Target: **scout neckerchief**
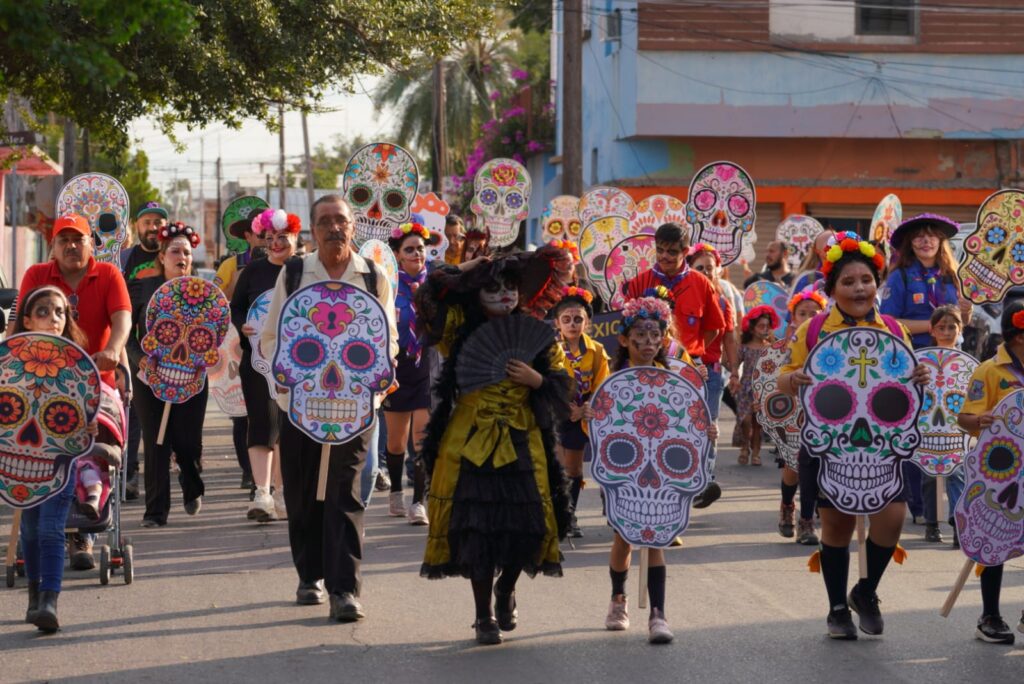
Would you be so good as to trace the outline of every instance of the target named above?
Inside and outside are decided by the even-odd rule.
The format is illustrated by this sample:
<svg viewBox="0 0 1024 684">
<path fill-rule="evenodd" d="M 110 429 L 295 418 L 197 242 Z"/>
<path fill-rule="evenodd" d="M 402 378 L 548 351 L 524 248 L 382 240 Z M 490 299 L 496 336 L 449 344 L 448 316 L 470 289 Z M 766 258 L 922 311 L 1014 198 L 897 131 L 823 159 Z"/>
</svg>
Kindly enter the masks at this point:
<svg viewBox="0 0 1024 684">
<path fill-rule="evenodd" d="M 672 293 L 675 286 L 679 284 L 687 274 L 689 269 L 687 264 L 684 262 L 682 269 L 679 273 L 672 277 L 667 276 L 657 263 L 653 267 L 652 271 L 655 277 L 659 280 L 660 284 L 664 286 Z"/>
<path fill-rule="evenodd" d="M 573 353 L 567 342 L 563 343 L 563 349 L 572 369 L 576 385 L 576 392 L 575 396 L 577 404 L 582 405 L 584 395 L 589 388 L 584 386 L 582 370 L 582 360 L 586 353 L 586 349 L 581 336 L 580 343 L 580 350 L 578 354 Z"/>
<path fill-rule="evenodd" d="M 932 309 L 939 307 L 938 286 L 940 279 L 941 272 L 938 267 L 926 268 L 921 265 L 922 277 L 925 283 L 928 301 Z"/>
<path fill-rule="evenodd" d="M 852 327 L 856 327 L 859 321 L 845 312 L 835 303 L 835 308 L 841 315 L 843 324 Z M 868 323 L 874 323 L 876 311 L 873 307 L 865 316 L 862 320 Z"/>
<path fill-rule="evenodd" d="M 415 276 L 410 276 L 403 270 L 399 269 L 399 286 L 396 294 L 395 305 L 398 316 L 398 325 L 400 333 L 400 342 L 404 338 L 404 348 L 407 356 L 414 358 L 418 367 L 422 348 L 415 330 L 415 310 L 413 304 L 415 292 L 425 281 L 428 269 L 424 268 Z"/>
</svg>

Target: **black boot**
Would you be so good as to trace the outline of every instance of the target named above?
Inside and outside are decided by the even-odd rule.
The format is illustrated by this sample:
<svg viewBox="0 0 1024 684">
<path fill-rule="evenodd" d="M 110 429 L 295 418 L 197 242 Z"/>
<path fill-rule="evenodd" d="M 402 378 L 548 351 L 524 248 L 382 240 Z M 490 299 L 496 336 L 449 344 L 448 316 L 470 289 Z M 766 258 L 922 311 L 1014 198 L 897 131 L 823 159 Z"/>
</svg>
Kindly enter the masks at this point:
<svg viewBox="0 0 1024 684">
<path fill-rule="evenodd" d="M 43 591 L 39 593 L 39 604 L 38 609 L 32 622 L 40 630 L 46 633 L 53 633 L 59 630 L 59 624 L 57 616 L 57 603 L 59 592 L 53 591 Z"/>
<path fill-rule="evenodd" d="M 35 616 L 38 610 L 39 602 L 39 588 L 40 580 L 30 580 L 28 584 L 28 606 L 25 618 L 25 622 L 31 624 L 34 622 Z"/>
</svg>

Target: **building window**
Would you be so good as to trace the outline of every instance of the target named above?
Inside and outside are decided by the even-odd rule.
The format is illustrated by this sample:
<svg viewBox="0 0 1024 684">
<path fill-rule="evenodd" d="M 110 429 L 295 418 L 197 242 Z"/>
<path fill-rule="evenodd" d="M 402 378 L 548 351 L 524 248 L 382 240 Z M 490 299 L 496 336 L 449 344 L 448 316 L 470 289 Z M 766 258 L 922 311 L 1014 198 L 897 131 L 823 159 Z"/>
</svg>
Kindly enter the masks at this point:
<svg viewBox="0 0 1024 684">
<path fill-rule="evenodd" d="M 855 0 L 856 22 L 856 34 L 866 36 L 914 36 L 916 31 L 916 0 Z"/>
</svg>

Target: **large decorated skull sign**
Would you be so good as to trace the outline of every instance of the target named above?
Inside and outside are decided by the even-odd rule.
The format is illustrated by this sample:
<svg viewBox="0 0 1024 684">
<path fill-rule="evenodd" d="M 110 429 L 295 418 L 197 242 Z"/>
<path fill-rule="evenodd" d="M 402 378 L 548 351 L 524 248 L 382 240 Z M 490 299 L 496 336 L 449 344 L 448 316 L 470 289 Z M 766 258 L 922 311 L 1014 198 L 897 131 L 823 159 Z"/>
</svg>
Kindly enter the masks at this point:
<svg viewBox="0 0 1024 684">
<path fill-rule="evenodd" d="M 289 419 L 296 427 L 315 441 L 322 443 L 344 443 L 371 428 L 374 416 L 374 395 L 385 391 L 392 384 L 393 370 L 389 354 L 389 333 L 386 315 L 377 299 L 360 288 L 337 281 L 323 281 L 300 289 L 291 295 L 282 308 L 278 330 L 278 343 L 273 362 L 275 382 L 290 391 Z"/>
<path fill-rule="evenodd" d="M 369 239 L 387 240 L 392 230 L 410 219 L 411 212 L 410 208 L 416 196 L 419 179 L 417 166 L 411 154 L 395 144 L 375 142 L 359 148 L 348 161 L 343 177 L 343 190 L 345 199 L 356 217 L 355 240 L 360 244 Z"/>
<path fill-rule="evenodd" d="M 95 248 L 94 255 L 96 260 L 119 265 L 119 252 L 127 239 L 130 209 L 128 193 L 119 181 L 112 177 L 101 173 L 86 173 L 73 177 L 59 192 L 56 204 L 56 215 L 61 216 L 70 213 L 76 213 L 86 218 L 93 232 Z"/>
<path fill-rule="evenodd" d="M 604 270 L 607 258 L 613 247 L 633 234 L 630 223 L 635 207 L 631 195 L 619 189 L 607 187 L 598 187 L 590 190 L 580 198 L 579 211 L 582 229 L 577 242 L 581 260 L 592 284 L 606 297 L 610 297 L 612 293 L 605 283 Z"/>
<path fill-rule="evenodd" d="M 276 398 L 276 387 L 273 377 L 272 367 L 270 362 L 263 353 L 260 343 L 260 337 L 266 322 L 270 304 L 272 298 L 273 290 L 267 290 L 258 296 L 251 305 L 247 313 L 246 324 L 254 330 L 253 334 L 248 337 L 251 350 L 251 364 L 254 370 L 267 380 L 271 397 Z"/>
<path fill-rule="evenodd" d="M 788 340 L 779 340 L 767 348 L 756 360 L 752 380 L 752 387 L 754 395 L 755 414 L 761 427 L 778 450 L 786 465 L 794 470 L 798 470 L 798 456 L 800 445 L 800 431 L 803 420 L 803 412 L 796 399 L 778 390 L 777 381 L 780 369 L 789 362 L 790 354 Z"/>
<path fill-rule="evenodd" d="M 723 266 L 732 263 L 740 256 L 743 235 L 754 229 L 756 198 L 755 189 L 752 179 L 746 171 L 734 163 L 722 161 L 709 164 L 699 170 L 691 181 L 687 203 L 687 219 L 693 230 L 693 242 L 704 242 L 716 248 L 721 256 Z"/>
<path fill-rule="evenodd" d="M 209 391 L 220 410 L 230 417 L 241 417 L 247 415 L 247 410 L 243 393 L 239 371 L 242 359 L 241 341 L 237 331 L 233 325 L 228 327 L 228 331 L 220 348 L 217 362 L 208 370 L 209 382 Z"/>
<path fill-rule="evenodd" d="M 926 474 L 947 476 L 960 466 L 962 457 L 968 450 L 969 435 L 958 426 L 957 417 L 965 402 L 968 384 L 979 362 L 972 356 L 957 349 L 930 347 L 914 351 L 918 362 L 931 370 L 931 382 L 924 387 L 923 403 L 918 423 L 922 436 L 922 442 L 912 456 L 914 463 Z"/>
<path fill-rule="evenodd" d="M 913 352 L 903 341 L 884 331 L 874 328 L 858 327 L 837 332 L 819 341 L 807 359 L 804 370 L 812 377 L 812 385 L 801 387 L 800 398 L 805 417 L 801 433 L 802 443 L 811 455 L 822 460 L 818 480 L 822 493 L 840 510 L 849 514 L 869 514 L 881 511 L 903 488 L 900 463 L 909 457 L 922 441 L 918 425 L 923 389 L 911 380 L 916 363 Z"/>
<path fill-rule="evenodd" d="M 902 205 L 900 199 L 894 194 L 888 194 L 879 202 L 873 215 L 870 235 L 873 242 L 888 242 L 896 229 L 902 222 Z"/>
<path fill-rule="evenodd" d="M 27 333 L 12 336 L 0 343 L 0 501 L 20 509 L 38 505 L 61 491 L 67 482 L 71 460 L 92 448 L 93 440 L 87 429 L 99 411 L 100 391 L 99 371 L 87 353 L 69 340 L 53 335 Z"/>
<path fill-rule="evenodd" d="M 140 342 L 147 355 L 140 363 L 140 371 L 143 379 L 158 399 L 172 403 L 183 403 L 201 391 L 205 382 L 208 368 L 216 364 L 220 355 L 218 350 L 225 338 L 230 322 L 228 303 L 220 289 L 202 277 L 184 276 L 164 282 L 153 295 L 147 307 L 147 333 Z"/>
<path fill-rule="evenodd" d="M 626 305 L 626 297 L 621 288 L 629 281 L 640 273 L 650 269 L 656 264 L 656 248 L 654 234 L 640 234 L 625 238 L 612 248 L 605 263 L 605 283 L 610 294 L 609 307 L 613 310 L 620 310 Z"/>
<path fill-rule="evenodd" d="M 979 209 L 975 230 L 963 241 L 967 256 L 958 270 L 963 294 L 974 303 L 1001 301 L 1011 286 L 1024 284 L 1024 190 L 1001 190 L 988 197 Z"/>
<path fill-rule="evenodd" d="M 555 240 L 568 240 L 574 243 L 578 240 L 582 227 L 579 211 L 580 198 L 570 195 L 560 195 L 553 198 L 541 214 L 541 239 L 546 243 Z"/>
<path fill-rule="evenodd" d="M 517 239 L 521 222 L 529 215 L 529 202 L 532 189 L 531 177 L 524 166 L 513 159 L 499 158 L 488 161 L 477 171 L 474 181 L 474 195 L 471 202 L 471 209 L 479 220 L 479 224 L 490 231 L 490 244 L 495 247 L 502 247 L 512 244 Z"/>
<path fill-rule="evenodd" d="M 602 383 L 590 401 L 594 416 L 589 425 L 593 475 L 604 491 L 608 521 L 629 544 L 652 547 L 665 547 L 687 527 L 692 499 L 705 489 L 710 479 L 710 442 L 707 436 L 710 414 L 702 392 L 678 374 L 668 370 L 650 367 L 639 367 L 619 371 Z"/>
<path fill-rule="evenodd" d="M 749 311 L 758 306 L 765 305 L 771 307 L 777 315 L 777 324 L 774 330 L 779 333 L 784 329 L 788 314 L 788 292 L 785 287 L 775 282 L 761 280 L 753 283 L 746 288 L 743 294 L 743 302 L 745 310 Z"/>
<path fill-rule="evenodd" d="M 993 566 L 1024 555 L 1024 390 L 1017 390 L 1002 399 L 992 412 L 995 419 L 992 425 L 981 433 L 975 447 L 964 459 L 965 489 L 954 511 L 961 547 L 968 557 L 985 566 Z"/>
<path fill-rule="evenodd" d="M 822 224 L 812 217 L 798 214 L 789 216 L 780 223 L 776 230 L 776 239 L 785 242 L 789 247 L 787 254 L 787 260 L 792 270 L 799 270 L 802 263 L 808 253 L 813 248 L 813 243 L 818 234 L 824 231 Z"/>
<path fill-rule="evenodd" d="M 230 233 L 230 226 L 239 220 L 247 219 L 254 214 L 269 208 L 269 204 L 264 200 L 256 196 L 242 196 L 231 201 L 225 209 L 221 219 L 221 229 L 226 242 L 227 250 L 232 253 L 237 254 L 248 251 L 250 245 L 245 239 L 236 237 Z"/>
</svg>

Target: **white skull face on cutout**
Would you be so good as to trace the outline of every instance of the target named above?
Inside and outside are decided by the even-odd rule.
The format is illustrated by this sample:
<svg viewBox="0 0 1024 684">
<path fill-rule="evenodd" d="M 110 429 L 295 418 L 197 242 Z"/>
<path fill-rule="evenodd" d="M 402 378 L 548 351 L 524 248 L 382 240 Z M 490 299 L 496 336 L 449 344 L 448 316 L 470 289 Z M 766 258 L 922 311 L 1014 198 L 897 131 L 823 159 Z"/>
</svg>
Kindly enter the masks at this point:
<svg viewBox="0 0 1024 684">
<path fill-rule="evenodd" d="M 542 234 L 542 239 L 545 243 L 555 240 L 568 240 L 574 243 L 578 240 L 582 227 L 579 211 L 579 198 L 571 195 L 561 195 L 553 198 L 545 209 L 541 216 Z"/>
<path fill-rule="evenodd" d="M 800 445 L 800 431 L 803 420 L 803 413 L 796 399 L 777 390 L 777 379 L 780 369 L 789 362 L 789 346 L 787 340 L 779 340 L 766 349 L 757 360 L 752 378 L 752 387 L 754 395 L 757 420 L 769 438 L 778 449 L 787 466 L 795 470 L 799 467 L 797 461 Z"/>
<path fill-rule="evenodd" d="M 824 227 L 814 218 L 803 215 L 790 215 L 779 224 L 776 231 L 776 239 L 785 242 L 789 247 L 787 259 L 791 269 L 798 270 L 807 254 L 812 249 L 814 241 L 818 234 L 824 231 Z"/>
<path fill-rule="evenodd" d="M 754 229 L 756 197 L 753 182 L 746 171 L 732 162 L 715 162 L 704 167 L 696 174 L 691 182 L 687 203 L 687 219 L 693 230 L 693 243 L 701 242 L 709 244 L 717 249 L 721 257 L 723 266 L 730 264 L 740 256 L 743 236 Z"/>
<path fill-rule="evenodd" d="M 924 387 L 923 404 L 918 424 L 922 435 L 922 445 L 914 451 L 913 459 L 923 471 L 931 475 L 948 475 L 960 466 L 962 457 L 968 449 L 969 437 L 958 425 L 957 417 L 966 400 L 967 386 L 978 363 L 973 357 L 959 350 L 934 347 L 916 350 L 915 354 L 919 363 L 931 369 L 932 381 Z"/>
<path fill-rule="evenodd" d="M 74 212 L 86 218 L 93 232 L 94 255 L 97 260 L 118 265 L 120 251 L 127 238 L 130 208 L 128 193 L 119 181 L 112 177 L 101 173 L 86 173 L 73 177 L 61 190 L 56 201 L 56 217 Z"/>
<path fill-rule="evenodd" d="M 594 416 L 589 425 L 591 446 L 594 455 L 592 474 L 605 493 L 609 523 L 631 545 L 665 547 L 687 527 L 692 498 L 704 490 L 709 481 L 711 442 L 706 438 L 711 416 L 701 391 L 673 371 L 649 367 L 638 367 L 617 372 L 603 383 L 591 399 Z"/>
<path fill-rule="evenodd" d="M 800 438 L 810 454 L 822 460 L 818 480 L 822 491 L 839 510 L 852 515 L 874 513 L 885 507 L 903 488 L 901 464 L 922 441 L 918 426 L 923 390 L 910 379 L 917 363 L 912 351 L 902 340 L 876 328 L 858 327 L 842 330 L 820 340 L 813 349 L 804 368 L 812 378 L 812 384 L 801 388 L 800 400 L 806 415 Z"/>
<path fill-rule="evenodd" d="M 529 174 L 523 165 L 511 159 L 499 158 L 487 162 L 477 171 L 474 182 L 474 194 L 471 204 L 471 209 L 478 218 L 478 227 L 486 227 L 490 232 L 490 245 L 494 247 L 503 247 L 512 244 L 517 238 L 521 223 L 529 214 L 529 201 L 532 190 L 532 182 Z"/>
<path fill-rule="evenodd" d="M 404 149 L 394 144 L 377 142 L 366 145 L 357 150 L 349 161 L 343 176 L 343 190 L 346 201 L 352 209 L 356 221 L 355 240 L 360 244 L 370 239 L 386 241 L 393 229 L 409 221 L 411 214 L 410 208 L 415 198 L 419 181 L 418 170 L 412 155 Z"/>
<path fill-rule="evenodd" d="M 967 256 L 958 271 L 964 293 L 974 303 L 1001 301 L 1011 286 L 1024 284 L 1024 192 L 1017 190 L 1001 190 L 988 197 L 978 210 L 976 229 L 965 239 L 964 246 Z"/>
<path fill-rule="evenodd" d="M 290 398 L 289 417 L 293 425 L 319 443 L 343 443 L 363 433 L 372 426 L 374 415 L 374 395 L 385 391 L 391 385 L 394 375 L 389 353 L 389 334 L 386 314 L 377 299 L 360 288 L 337 281 L 324 281 L 303 288 L 292 294 L 283 306 L 279 323 L 278 345 L 273 362 L 275 382 L 288 389 Z"/>
<path fill-rule="evenodd" d="M 235 327 L 230 325 L 219 351 L 218 361 L 208 370 L 209 384 L 209 393 L 214 399 L 221 411 L 232 417 L 239 417 L 247 415 L 247 409 L 244 398 L 239 370 L 242 358 L 241 340 Z"/>
</svg>

